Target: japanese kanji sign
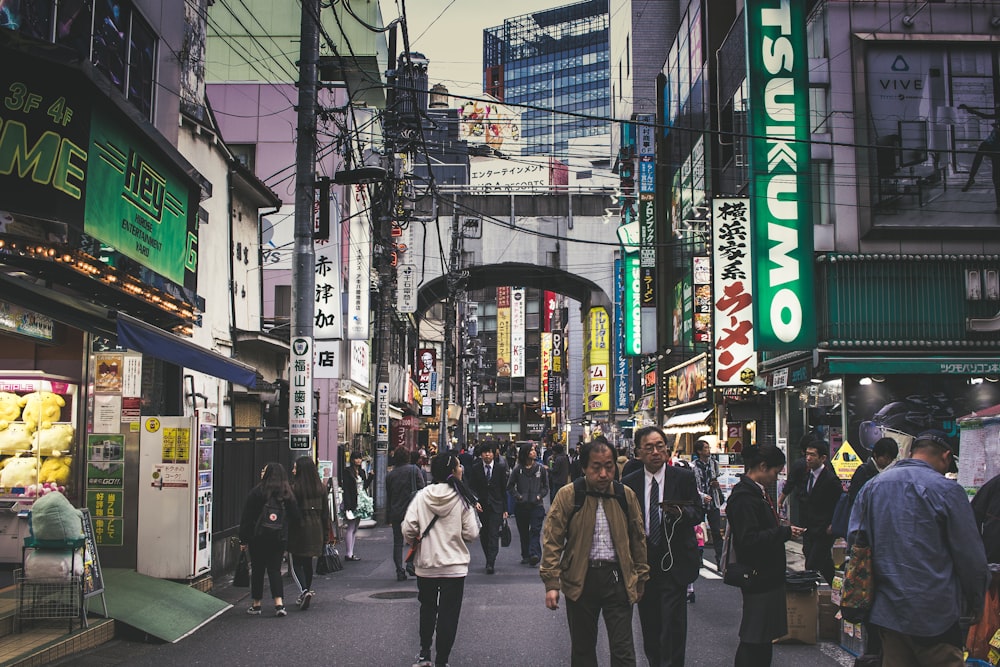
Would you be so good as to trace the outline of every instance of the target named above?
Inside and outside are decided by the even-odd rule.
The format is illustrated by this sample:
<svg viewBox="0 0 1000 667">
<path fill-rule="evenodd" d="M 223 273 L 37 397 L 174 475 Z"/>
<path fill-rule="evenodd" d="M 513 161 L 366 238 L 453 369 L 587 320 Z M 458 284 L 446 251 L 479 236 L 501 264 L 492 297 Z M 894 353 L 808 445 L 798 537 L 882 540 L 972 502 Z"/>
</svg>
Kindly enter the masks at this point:
<svg viewBox="0 0 1000 667">
<path fill-rule="evenodd" d="M 712 244 L 714 275 L 714 346 L 713 385 L 718 386 L 752 386 L 756 373 L 756 354 L 755 349 L 752 268 L 750 245 L 750 200 L 746 198 L 718 198 L 713 201 Z"/>
</svg>

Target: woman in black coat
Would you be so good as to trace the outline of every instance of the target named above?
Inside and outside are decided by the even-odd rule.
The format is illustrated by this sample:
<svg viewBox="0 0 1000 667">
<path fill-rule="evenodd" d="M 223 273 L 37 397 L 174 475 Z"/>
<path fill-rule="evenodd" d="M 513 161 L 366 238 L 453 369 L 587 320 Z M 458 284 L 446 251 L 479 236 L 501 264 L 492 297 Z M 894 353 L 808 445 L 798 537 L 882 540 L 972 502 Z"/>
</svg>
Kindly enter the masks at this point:
<svg viewBox="0 0 1000 667">
<path fill-rule="evenodd" d="M 279 463 L 267 463 L 261 471 L 259 483 L 248 494 L 241 517 L 239 536 L 241 550 L 249 551 L 251 566 L 251 591 L 252 605 L 248 609 L 249 615 L 260 615 L 263 592 L 263 579 L 266 571 L 275 607 L 275 616 L 287 616 L 283 600 L 283 585 L 281 575 L 281 566 L 288 538 L 289 526 L 299 523 L 300 515 L 285 469 Z M 265 505 L 272 501 L 279 509 L 281 528 L 275 533 L 262 528 Z"/>
<path fill-rule="evenodd" d="M 314 558 L 322 555 L 328 537 L 333 534 L 327 487 L 320 478 L 316 464 L 310 456 L 304 456 L 297 459 L 293 465 L 293 477 L 292 488 L 302 516 L 301 523 L 290 527 L 288 546 L 288 550 L 292 557 L 293 569 L 302 591 L 296 604 L 304 611 L 308 608 L 315 593 L 312 587 Z"/>
<path fill-rule="evenodd" d="M 735 658 L 735 667 L 768 667 L 772 662 L 772 640 L 787 634 L 787 616 L 785 594 L 785 572 L 786 566 L 785 541 L 802 534 L 803 528 L 780 525 L 774 506 L 765 489 L 774 484 L 785 463 L 785 455 L 773 445 L 747 446 L 742 451 L 746 471 L 731 493 L 726 506 L 726 514 L 731 530 L 731 542 L 737 562 L 755 570 L 750 583 L 742 589 L 743 599 L 743 614 L 739 633 L 740 642 Z"/>
</svg>

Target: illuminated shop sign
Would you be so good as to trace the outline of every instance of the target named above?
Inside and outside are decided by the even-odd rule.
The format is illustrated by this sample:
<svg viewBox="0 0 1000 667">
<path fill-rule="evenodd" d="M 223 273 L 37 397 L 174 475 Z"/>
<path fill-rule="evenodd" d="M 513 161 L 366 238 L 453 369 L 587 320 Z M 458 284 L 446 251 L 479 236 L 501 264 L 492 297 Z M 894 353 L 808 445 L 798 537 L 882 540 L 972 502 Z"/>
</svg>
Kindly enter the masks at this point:
<svg viewBox="0 0 1000 667">
<path fill-rule="evenodd" d="M 714 308 L 713 385 L 718 386 L 752 386 L 756 375 L 756 354 L 754 346 L 752 280 L 752 262 L 750 244 L 751 231 L 750 224 L 749 198 L 718 198 L 713 201 L 712 238 L 713 264 L 715 268 L 714 285 Z"/>
</svg>

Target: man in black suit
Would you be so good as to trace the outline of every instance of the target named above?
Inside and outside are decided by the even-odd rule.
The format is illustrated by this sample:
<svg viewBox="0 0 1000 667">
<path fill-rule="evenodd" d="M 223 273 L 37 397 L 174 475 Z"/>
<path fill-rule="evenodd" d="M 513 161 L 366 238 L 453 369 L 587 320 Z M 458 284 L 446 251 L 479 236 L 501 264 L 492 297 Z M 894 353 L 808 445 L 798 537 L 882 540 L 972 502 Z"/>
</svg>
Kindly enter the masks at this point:
<svg viewBox="0 0 1000 667">
<path fill-rule="evenodd" d="M 799 507 L 799 524 L 806 529 L 803 538 L 803 548 L 806 569 L 819 571 L 828 584 L 832 583 L 834 568 L 831 551 L 834 540 L 831 527 L 834 510 L 843 491 L 842 483 L 831 467 L 827 465 L 829 450 L 827 443 L 821 440 L 814 440 L 806 445 L 805 454 L 807 473 L 804 493 L 800 496 Z"/>
<path fill-rule="evenodd" d="M 480 533 L 480 539 L 486 559 L 486 574 L 493 574 L 495 570 L 495 563 L 499 550 L 499 536 L 502 520 L 507 518 L 506 506 L 506 488 L 508 480 L 509 470 L 502 457 L 497 457 L 494 443 L 486 443 L 480 446 L 480 458 L 472 465 L 468 480 L 469 487 L 478 499 L 476 507 L 482 526 Z"/>
<path fill-rule="evenodd" d="M 646 426 L 635 432 L 635 449 L 644 467 L 626 476 L 622 481 L 636 493 L 643 511 L 647 537 L 647 556 L 650 569 L 650 579 L 638 604 L 645 654 L 651 666 L 684 667 L 686 647 L 687 613 L 686 593 L 688 584 L 698 578 L 701 564 L 694 527 L 704 519 L 704 510 L 692 470 L 665 465 L 672 455 L 665 434 L 658 426 Z"/>
</svg>

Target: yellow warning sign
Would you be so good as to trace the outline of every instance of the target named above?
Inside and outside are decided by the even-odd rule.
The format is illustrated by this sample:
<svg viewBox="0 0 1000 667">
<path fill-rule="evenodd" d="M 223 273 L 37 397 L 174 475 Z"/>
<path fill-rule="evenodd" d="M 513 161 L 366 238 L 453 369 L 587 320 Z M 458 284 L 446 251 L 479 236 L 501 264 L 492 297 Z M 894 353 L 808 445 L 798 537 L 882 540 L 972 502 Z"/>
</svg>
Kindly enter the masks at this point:
<svg viewBox="0 0 1000 667">
<path fill-rule="evenodd" d="M 855 472 L 863 463 L 852 446 L 846 440 L 834 456 L 831 462 L 838 477 L 842 480 L 850 480 Z"/>
</svg>

